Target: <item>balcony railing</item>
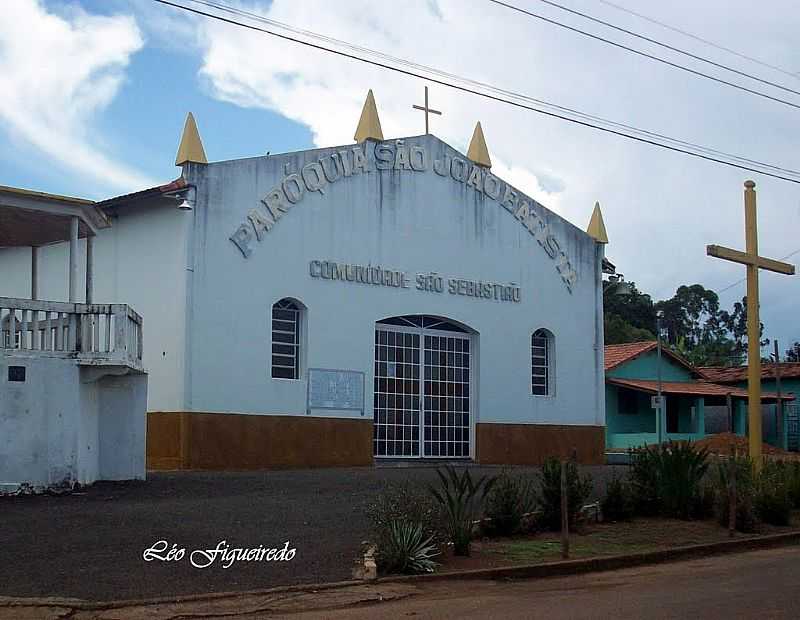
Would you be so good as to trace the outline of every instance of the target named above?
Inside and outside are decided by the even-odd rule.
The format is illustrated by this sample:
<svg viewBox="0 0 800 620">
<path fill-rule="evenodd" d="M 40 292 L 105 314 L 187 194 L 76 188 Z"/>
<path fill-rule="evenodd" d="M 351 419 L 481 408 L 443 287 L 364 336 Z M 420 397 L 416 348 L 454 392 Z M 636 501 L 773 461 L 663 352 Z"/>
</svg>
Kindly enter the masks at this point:
<svg viewBox="0 0 800 620">
<path fill-rule="evenodd" d="M 14 350 L 69 357 L 74 355 L 82 365 L 124 365 L 142 369 L 142 318 L 127 304 L 83 304 L 0 297 L 0 351 Z"/>
</svg>

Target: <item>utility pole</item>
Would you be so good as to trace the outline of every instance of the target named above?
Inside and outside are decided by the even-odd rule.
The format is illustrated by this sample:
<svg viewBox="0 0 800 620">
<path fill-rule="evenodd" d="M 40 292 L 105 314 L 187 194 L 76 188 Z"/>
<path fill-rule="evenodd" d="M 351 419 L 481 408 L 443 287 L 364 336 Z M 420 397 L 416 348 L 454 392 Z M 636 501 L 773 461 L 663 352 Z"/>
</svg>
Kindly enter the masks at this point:
<svg viewBox="0 0 800 620">
<path fill-rule="evenodd" d="M 781 384 L 780 370 L 779 347 L 777 339 L 774 342 L 775 377 L 776 383 L 777 400 L 776 409 L 776 421 L 778 442 L 781 449 L 785 449 L 784 441 L 785 441 L 783 429 L 783 406 Z"/>
<path fill-rule="evenodd" d="M 661 342 L 662 334 L 662 329 L 661 320 L 663 316 L 663 311 L 659 310 L 656 314 L 657 324 L 657 392 L 658 406 L 656 410 L 657 414 L 657 438 L 659 446 L 663 443 L 664 427 L 663 405 L 662 384 L 662 346 Z"/>
</svg>

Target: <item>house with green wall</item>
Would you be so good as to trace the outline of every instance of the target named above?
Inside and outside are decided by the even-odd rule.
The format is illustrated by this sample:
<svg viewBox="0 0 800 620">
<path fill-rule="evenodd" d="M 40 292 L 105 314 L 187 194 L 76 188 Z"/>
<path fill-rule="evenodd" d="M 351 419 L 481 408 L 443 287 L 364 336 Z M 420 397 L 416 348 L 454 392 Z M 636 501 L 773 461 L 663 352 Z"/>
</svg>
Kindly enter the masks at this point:
<svg viewBox="0 0 800 620">
<path fill-rule="evenodd" d="M 712 382 L 697 368 L 665 346 L 659 357 L 655 340 L 605 346 L 606 403 L 606 445 L 608 450 L 617 451 L 670 440 L 699 440 L 706 436 L 705 425 L 705 408 L 709 406 L 728 406 L 735 434 L 745 435 L 747 426 L 747 390 L 739 386 Z M 660 422 L 651 398 L 659 392 L 659 370 L 660 374 L 660 389 L 665 401 Z M 762 403 L 776 402 L 776 395 L 765 391 L 762 395 Z"/>
<path fill-rule="evenodd" d="M 779 380 L 781 394 L 794 398 L 783 399 L 782 416 L 774 415 L 775 404 L 769 406 L 773 410 L 769 418 L 772 423 L 764 425 L 763 431 L 765 442 L 790 450 L 800 451 L 800 362 L 783 362 L 778 364 L 762 363 L 762 390 L 777 393 Z M 698 367 L 699 372 L 708 380 L 718 384 L 722 384 L 747 389 L 747 366 L 733 366 L 731 367 Z M 778 424 L 782 424 L 783 430 L 779 433 Z"/>
</svg>

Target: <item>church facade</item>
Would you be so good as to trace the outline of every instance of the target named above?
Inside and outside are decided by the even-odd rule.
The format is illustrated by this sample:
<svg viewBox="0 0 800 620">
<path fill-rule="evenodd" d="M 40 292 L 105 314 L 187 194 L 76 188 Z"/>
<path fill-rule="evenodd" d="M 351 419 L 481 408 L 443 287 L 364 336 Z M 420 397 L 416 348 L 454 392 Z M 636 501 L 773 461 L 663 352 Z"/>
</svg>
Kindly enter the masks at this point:
<svg viewBox="0 0 800 620">
<path fill-rule="evenodd" d="M 192 118 L 188 120 L 177 162 L 184 172 L 175 183 L 97 203 L 114 220 L 113 233 L 95 240 L 95 260 L 112 263 L 108 280 L 95 283 L 129 298 L 143 316 L 145 328 L 144 364 L 150 374 L 147 433 L 148 467 L 159 469 L 236 469 L 370 464 L 380 459 L 471 460 L 482 463 L 539 463 L 548 456 L 576 453 L 580 462 L 602 463 L 605 437 L 602 296 L 603 241 L 592 237 L 493 174 L 479 126 L 467 157 L 432 135 L 383 140 L 374 107 L 368 100 L 354 144 L 208 164 Z"/>
</svg>

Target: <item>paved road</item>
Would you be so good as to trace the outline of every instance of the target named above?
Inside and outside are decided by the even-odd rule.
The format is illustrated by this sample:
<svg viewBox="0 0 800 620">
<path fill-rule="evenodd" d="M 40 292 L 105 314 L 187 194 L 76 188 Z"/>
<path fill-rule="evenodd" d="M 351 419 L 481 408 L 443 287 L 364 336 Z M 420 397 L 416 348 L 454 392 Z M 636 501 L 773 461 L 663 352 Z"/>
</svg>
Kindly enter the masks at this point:
<svg viewBox="0 0 800 620">
<path fill-rule="evenodd" d="M 168 596 L 178 594 L 251 590 L 282 585 L 350 579 L 354 560 L 369 529 L 364 509 L 386 482 L 413 478 L 422 482 L 436 479 L 433 468 L 363 468 L 221 473 L 184 472 L 151 474 L 144 484 L 97 484 L 78 496 L 0 497 L 0 596 L 54 596 L 98 600 L 113 600 Z M 192 568 L 186 560 L 176 564 L 144 563 L 141 553 L 162 538 L 190 550 L 214 548 L 223 538 L 233 547 L 282 546 L 288 539 L 297 550 L 297 557 L 289 563 L 237 563 L 227 570 L 217 565 L 201 570 Z M 588 466 L 596 481 L 595 495 L 600 492 L 612 468 Z M 497 473 L 499 468 L 476 468 L 478 473 Z"/>
<path fill-rule="evenodd" d="M 610 572 L 559 578 L 511 582 L 443 582 L 427 585 L 416 595 L 390 603 L 291 615 L 293 619 L 339 619 L 411 618 L 417 620 L 453 618 L 466 619 L 579 619 L 650 620 L 679 618 L 710 620 L 800 618 L 800 547 L 791 547 Z"/>
</svg>

